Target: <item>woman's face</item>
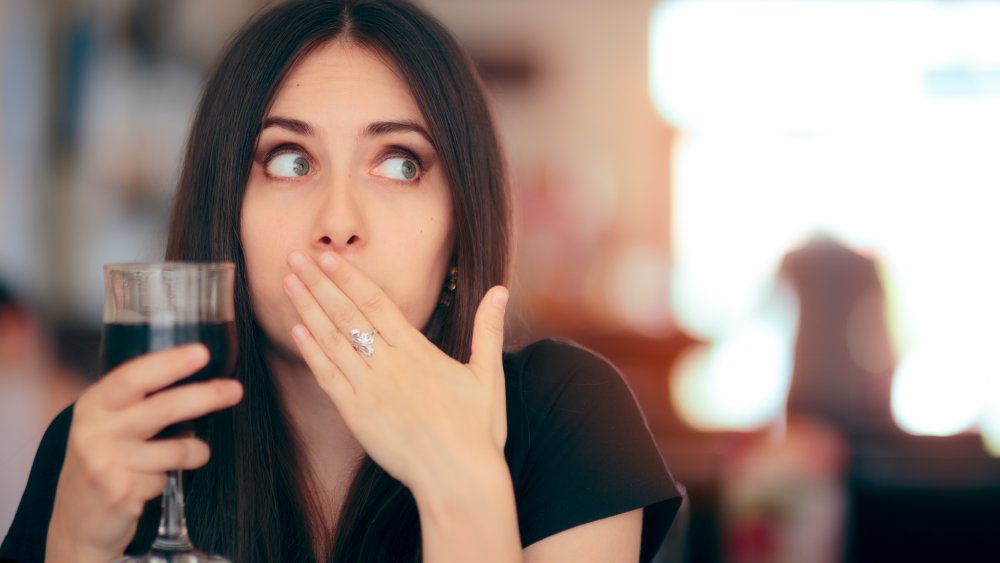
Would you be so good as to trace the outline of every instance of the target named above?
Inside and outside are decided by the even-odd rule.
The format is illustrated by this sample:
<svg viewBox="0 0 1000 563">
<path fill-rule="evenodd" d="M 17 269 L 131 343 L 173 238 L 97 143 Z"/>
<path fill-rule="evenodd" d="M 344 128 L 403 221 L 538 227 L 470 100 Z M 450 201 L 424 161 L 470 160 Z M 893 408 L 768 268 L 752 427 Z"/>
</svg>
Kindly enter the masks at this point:
<svg viewBox="0 0 1000 563">
<path fill-rule="evenodd" d="M 292 69 L 280 88 L 262 127 L 242 205 L 241 232 L 253 304 L 258 321 L 280 352 L 296 351 L 289 330 L 301 320 L 283 291 L 283 278 L 291 271 L 285 259 L 294 249 L 316 258 L 326 250 L 334 250 L 363 271 L 389 295 L 414 327 L 423 328 L 437 304 L 453 247 L 451 196 L 421 114 L 406 84 L 381 59 L 361 47 L 336 40 L 313 51 Z"/>
</svg>

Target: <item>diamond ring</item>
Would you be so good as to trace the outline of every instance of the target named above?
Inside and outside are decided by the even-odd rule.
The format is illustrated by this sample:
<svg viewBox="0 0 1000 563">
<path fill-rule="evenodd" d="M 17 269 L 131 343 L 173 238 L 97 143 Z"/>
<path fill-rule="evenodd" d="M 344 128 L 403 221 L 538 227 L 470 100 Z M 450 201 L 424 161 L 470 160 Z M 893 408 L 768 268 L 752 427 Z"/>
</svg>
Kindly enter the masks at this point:
<svg viewBox="0 0 1000 563">
<path fill-rule="evenodd" d="M 372 357 L 374 352 L 374 347 L 375 337 L 377 330 L 373 329 L 372 331 L 364 332 L 356 328 L 350 330 L 350 339 L 355 350 L 366 358 Z"/>
</svg>

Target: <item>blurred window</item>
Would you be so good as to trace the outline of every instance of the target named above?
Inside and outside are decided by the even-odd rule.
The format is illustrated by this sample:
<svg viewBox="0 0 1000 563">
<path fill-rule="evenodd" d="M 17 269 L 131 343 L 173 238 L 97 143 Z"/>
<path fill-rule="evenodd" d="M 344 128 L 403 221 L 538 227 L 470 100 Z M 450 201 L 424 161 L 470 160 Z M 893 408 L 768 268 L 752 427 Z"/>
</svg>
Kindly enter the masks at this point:
<svg viewBox="0 0 1000 563">
<path fill-rule="evenodd" d="M 746 319 L 772 289 L 782 255 L 814 234 L 825 233 L 879 260 L 890 306 L 889 318 L 900 357 L 934 357 L 934 369 L 897 370 L 893 401 L 897 423 L 915 433 L 952 433 L 966 429 L 991 407 L 984 398 L 1000 395 L 1000 361 L 986 353 L 998 336 L 994 319 L 1000 318 L 1000 166 L 1000 2 L 885 1 L 665 0 L 652 13 L 650 37 L 650 92 L 658 112 L 680 132 L 672 157 L 673 308 L 680 324 L 695 334 L 715 341 Z M 963 415 L 936 421 L 924 415 L 951 397 Z"/>
</svg>

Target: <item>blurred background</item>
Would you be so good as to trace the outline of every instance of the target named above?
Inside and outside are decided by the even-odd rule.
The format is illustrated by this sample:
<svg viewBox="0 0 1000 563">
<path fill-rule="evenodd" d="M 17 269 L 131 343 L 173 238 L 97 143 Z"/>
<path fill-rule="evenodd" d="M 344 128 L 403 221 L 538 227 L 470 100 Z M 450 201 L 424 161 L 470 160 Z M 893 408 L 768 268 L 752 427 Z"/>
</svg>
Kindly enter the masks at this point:
<svg viewBox="0 0 1000 563">
<path fill-rule="evenodd" d="M 421 0 L 467 46 L 486 80 L 511 167 L 517 216 L 516 332 L 522 340 L 556 334 L 607 355 L 628 379 L 667 463 L 690 497 L 663 556 L 692 562 L 995 561 L 1000 544 L 1000 361 L 997 351 L 1000 288 L 1000 2 L 958 0 Z M 96 377 L 104 262 L 160 260 L 180 155 L 202 82 L 227 40 L 265 1 L 245 0 L 0 0 L 0 452 L 0 534 L 9 527 L 38 439 L 49 419 Z"/>
</svg>

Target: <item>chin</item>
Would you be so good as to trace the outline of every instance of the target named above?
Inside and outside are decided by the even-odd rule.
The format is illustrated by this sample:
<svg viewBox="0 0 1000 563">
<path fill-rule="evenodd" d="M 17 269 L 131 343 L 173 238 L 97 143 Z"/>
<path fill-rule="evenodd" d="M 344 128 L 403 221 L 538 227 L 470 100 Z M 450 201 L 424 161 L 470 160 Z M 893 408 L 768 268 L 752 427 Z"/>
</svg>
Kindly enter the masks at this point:
<svg viewBox="0 0 1000 563">
<path fill-rule="evenodd" d="M 300 364 L 305 362 L 295 343 L 290 339 L 276 339 L 268 335 L 268 340 L 265 346 L 265 356 L 269 355 L 283 363 Z"/>
</svg>

